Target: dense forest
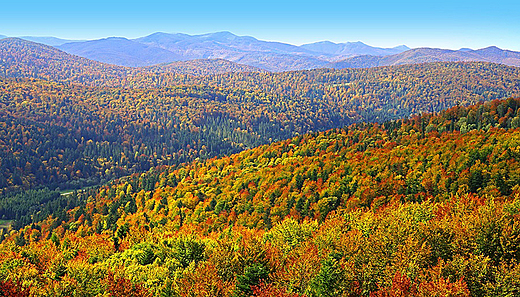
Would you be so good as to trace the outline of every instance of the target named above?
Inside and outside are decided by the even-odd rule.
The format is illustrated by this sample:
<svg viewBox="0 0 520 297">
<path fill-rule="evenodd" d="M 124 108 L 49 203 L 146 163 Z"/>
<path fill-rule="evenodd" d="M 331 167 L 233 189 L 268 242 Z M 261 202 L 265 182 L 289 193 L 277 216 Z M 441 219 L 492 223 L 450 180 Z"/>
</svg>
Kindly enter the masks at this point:
<svg viewBox="0 0 520 297">
<path fill-rule="evenodd" d="M 325 69 L 272 73 L 222 60 L 200 60 L 137 68 L 108 65 L 73 56 L 48 46 L 6 37 L 0 43 L 0 296 L 457 296 L 516 296 L 520 290 L 520 98 L 520 69 L 491 63 L 435 63 L 361 69 Z"/>
<path fill-rule="evenodd" d="M 482 103 L 468 107 L 457 106 L 442 112 L 382 123 L 357 123 L 344 128 L 302 135 L 228 156 L 196 161 L 180 166 L 159 166 L 142 173 L 119 179 L 99 188 L 58 196 L 48 189 L 35 192 L 23 211 L 39 214 L 31 204 L 46 204 L 52 215 L 25 219 L 25 227 L 7 234 L 0 248 L 0 277 L 4 291 L 41 296 L 92 296 L 106 294 L 113 296 L 476 296 L 515 296 L 520 285 L 520 227 L 518 220 L 520 209 L 520 98 Z M 2 204 L 2 212 L 16 211 L 17 204 Z M 54 202 L 54 213 L 49 202 L 38 202 L 38 197 Z"/>
<path fill-rule="evenodd" d="M 211 59 L 180 61 L 148 67 L 136 68 L 105 64 L 69 54 L 53 47 L 16 38 L 6 38 L 0 40 L 0 76 L 4 77 L 29 78 L 35 78 L 66 83 L 77 83 L 92 86 L 108 85 L 115 86 L 128 86 L 133 75 L 162 73 L 170 77 L 170 81 L 185 74 L 198 76 L 234 72 L 266 72 L 254 67 L 240 64 L 221 59 Z"/>
<path fill-rule="evenodd" d="M 342 127 L 361 122 L 383 122 L 429 112 L 437 112 L 456 105 L 466 105 L 520 94 L 520 73 L 517 68 L 485 63 L 440 63 L 357 70 L 318 70 L 282 73 L 236 73 L 197 77 L 187 76 L 172 87 L 124 88 L 92 87 L 41 80 L 17 78 L 0 78 L 0 107 L 2 129 L 0 137 L 0 191 L 13 191 L 45 186 L 52 188 L 73 189 L 102 183 L 115 178 L 146 170 L 158 165 L 174 165 L 200 158 L 228 155 L 246 149 L 307 133 Z M 150 86 L 162 86 L 163 73 L 134 80 Z"/>
</svg>

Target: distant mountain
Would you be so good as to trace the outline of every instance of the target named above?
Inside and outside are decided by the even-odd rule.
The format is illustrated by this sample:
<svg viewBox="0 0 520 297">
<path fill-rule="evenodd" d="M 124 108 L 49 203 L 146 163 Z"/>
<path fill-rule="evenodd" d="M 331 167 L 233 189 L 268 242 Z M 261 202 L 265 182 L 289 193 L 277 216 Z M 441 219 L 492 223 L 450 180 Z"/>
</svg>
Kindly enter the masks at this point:
<svg viewBox="0 0 520 297">
<path fill-rule="evenodd" d="M 0 40 L 0 76 L 10 77 L 35 78 L 65 82 L 88 83 L 98 81 L 102 76 L 105 81 L 110 80 L 118 81 L 123 77 L 127 75 L 128 70 L 124 67 L 105 64 L 69 54 L 62 51 L 54 47 L 17 38 L 5 38 Z"/>
<path fill-rule="evenodd" d="M 353 57 L 340 61 L 329 64 L 328 67 L 340 69 L 345 68 L 365 68 L 396 65 L 437 62 L 450 62 L 473 61 L 478 61 L 498 63 L 513 66 L 520 66 L 520 52 L 515 52 L 507 50 L 503 50 L 493 46 L 487 48 L 476 50 L 461 49 L 456 51 L 452 50 L 429 48 L 422 48 L 412 49 L 398 54 L 387 56 L 379 56 L 369 55 Z"/>
<path fill-rule="evenodd" d="M 170 51 L 156 47 L 147 45 L 124 38 L 114 37 L 110 38 L 81 42 L 67 43 L 56 47 L 68 53 L 84 57 L 93 60 L 110 64 L 134 67 L 146 66 L 163 63 L 181 60 L 185 60 L 185 58 Z"/>
<path fill-rule="evenodd" d="M 473 51 L 473 53 L 483 58 L 484 61 L 506 64 L 507 65 L 520 67 L 520 52 L 517 52 L 508 50 L 504 50 L 494 46 L 489 47 Z"/>
<path fill-rule="evenodd" d="M 215 58 L 216 55 L 228 55 L 232 53 L 257 52 L 280 54 L 290 54 L 316 56 L 316 54 L 297 46 L 278 42 L 274 42 L 262 41 L 250 36 L 238 36 L 228 32 L 221 32 L 198 35 L 177 34 L 159 33 L 140 38 L 134 40 L 138 42 L 163 48 L 189 58 Z"/>
<path fill-rule="evenodd" d="M 217 32 L 208 34 L 198 35 L 155 33 L 145 37 L 135 39 L 135 41 L 167 50 L 182 56 L 186 59 L 223 59 L 264 69 L 271 71 L 280 71 L 316 68 L 325 66 L 328 63 L 318 58 L 321 54 L 310 51 L 297 46 L 278 42 L 274 42 L 262 41 L 252 37 L 246 36 L 238 36 L 228 32 Z"/>
<path fill-rule="evenodd" d="M 141 38 L 131 39 L 116 37 L 87 41 L 65 42 L 69 40 L 50 37 L 23 37 L 40 43 L 51 44 L 67 53 L 86 58 L 90 60 L 114 65 L 132 67 L 143 67 L 154 66 L 153 71 L 198 75 L 230 72 L 257 71 L 261 69 L 275 72 L 321 68 L 364 68 L 395 65 L 438 62 L 481 61 L 505 64 L 511 66 L 520 66 L 520 53 L 493 47 L 476 50 L 465 48 L 454 50 L 431 48 L 422 48 L 410 49 L 404 45 L 388 48 L 373 47 L 361 42 L 334 43 L 329 41 L 318 42 L 299 46 L 278 42 L 263 41 L 249 36 L 238 36 L 228 32 L 221 32 L 196 35 L 191 35 L 179 33 L 173 34 L 158 32 Z M 200 60 L 195 62 L 185 63 L 175 63 L 163 69 L 164 64 L 190 60 Z M 206 59 L 213 61 L 202 62 Z"/>
<path fill-rule="evenodd" d="M 302 45 L 301 48 L 320 53 L 331 55 L 337 57 L 350 57 L 362 55 L 384 56 L 389 55 L 397 54 L 411 49 L 403 45 L 392 48 L 385 48 L 373 47 L 360 42 L 335 43 L 328 41 L 324 41 L 320 42 Z"/>
<path fill-rule="evenodd" d="M 59 46 L 66 43 L 75 42 L 82 42 L 86 40 L 76 40 L 64 39 L 48 36 L 43 37 L 37 36 L 22 36 L 20 37 L 14 37 L 17 38 L 23 39 L 25 40 L 39 43 L 55 47 L 55 46 Z M 8 38 L 8 36 L 2 35 L 0 35 L 0 39 L 7 38 Z"/>
<path fill-rule="evenodd" d="M 265 72 L 265 70 L 251 66 L 241 64 L 222 59 L 196 59 L 198 60 L 178 61 L 156 66 L 151 66 L 144 68 L 153 72 L 169 72 L 173 73 L 195 75 L 195 76 L 204 75 L 221 74 L 231 72 Z"/>
<path fill-rule="evenodd" d="M 93 86 L 103 85 L 110 86 L 126 86 L 126 79 L 134 76 L 153 75 L 157 73 L 169 73 L 178 74 L 201 75 L 219 74 L 229 72 L 257 72 L 262 70 L 253 67 L 223 60 L 204 60 L 182 61 L 150 67 L 132 68 L 102 63 L 85 58 L 69 54 L 54 47 L 17 38 L 5 38 L 0 40 L 0 77 L 34 78 L 71 83 L 78 83 Z"/>
<path fill-rule="evenodd" d="M 146 66 L 177 61 L 199 59 L 223 59 L 271 71 L 282 71 L 308 69 L 325 67 L 332 61 L 361 54 L 386 55 L 399 53 L 409 48 L 402 46 L 390 49 L 371 47 L 360 42 L 340 44 L 329 43 L 300 46 L 277 42 L 262 41 L 250 36 L 238 36 L 228 32 L 221 32 L 198 35 L 158 33 L 131 40 L 120 38 L 112 38 L 69 44 L 64 44 L 57 47 L 67 52 L 94 60 L 111 64 L 126 66 Z"/>
<path fill-rule="evenodd" d="M 45 37 L 25 36 L 21 36 L 23 37 L 18 37 L 25 40 L 36 42 L 51 46 L 59 46 L 66 43 L 75 42 L 81 42 L 85 40 L 74 40 L 64 39 L 53 37 Z"/>
</svg>

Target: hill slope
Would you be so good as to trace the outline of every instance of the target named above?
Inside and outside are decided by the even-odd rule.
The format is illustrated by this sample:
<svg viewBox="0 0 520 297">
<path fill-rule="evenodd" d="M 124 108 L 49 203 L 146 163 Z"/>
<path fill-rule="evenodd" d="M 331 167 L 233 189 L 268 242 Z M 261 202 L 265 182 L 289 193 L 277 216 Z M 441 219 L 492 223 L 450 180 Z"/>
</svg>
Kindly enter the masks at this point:
<svg viewBox="0 0 520 297">
<path fill-rule="evenodd" d="M 520 66 L 520 53 L 501 49 L 494 47 L 489 47 L 484 49 L 474 50 L 459 50 L 457 51 L 431 48 L 421 48 L 409 50 L 398 54 L 382 57 L 373 55 L 359 56 L 332 63 L 330 67 L 339 69 L 346 68 L 363 68 L 420 63 L 441 62 L 479 61 L 499 63 L 512 66 Z"/>
<path fill-rule="evenodd" d="M 392 48 L 384 48 L 372 47 L 360 42 L 335 43 L 327 41 L 322 41 L 324 42 L 319 42 L 307 44 L 302 45 L 301 47 L 308 50 L 333 56 L 336 59 L 343 57 L 345 58 L 355 56 L 364 55 L 383 56 L 397 54 L 411 49 L 403 45 Z"/>
<path fill-rule="evenodd" d="M 265 72 L 265 70 L 258 68 L 221 59 L 199 59 L 197 60 L 179 61 L 155 66 L 151 66 L 145 69 L 154 72 L 162 72 L 184 74 L 199 76 L 222 74 L 231 72 L 235 73 L 248 72 Z"/>
<path fill-rule="evenodd" d="M 177 62 L 171 65 L 158 65 L 153 67 L 133 68 L 106 64 L 69 54 L 53 47 L 16 38 L 7 38 L 0 41 L 0 76 L 7 77 L 35 78 L 56 81 L 62 83 L 77 83 L 90 86 L 100 86 L 129 87 L 134 76 L 147 80 L 146 76 L 157 72 L 170 74 L 170 81 L 176 78 L 175 74 L 204 75 L 229 72 L 257 71 L 256 68 L 235 63 L 219 60 Z"/>
<path fill-rule="evenodd" d="M 406 48 L 400 47 L 389 49 L 371 47 L 362 43 L 330 44 L 326 46 L 315 44 L 296 46 L 284 43 L 263 41 L 249 36 L 238 36 L 228 32 L 221 32 L 197 35 L 157 33 L 131 40 L 116 38 L 104 39 L 64 45 L 58 47 L 67 52 L 98 61 L 125 66 L 146 66 L 159 63 L 196 59 L 223 59 L 260 68 L 271 71 L 282 71 L 308 69 L 324 67 L 331 60 L 362 54 L 377 54 L 382 55 L 402 52 Z M 332 45 L 335 49 L 331 50 Z"/>
<path fill-rule="evenodd" d="M 40 186 L 74 188 L 97 183 L 150 168 L 159 164 L 179 164 L 199 157 L 206 158 L 234 152 L 313 131 L 321 131 L 363 121 L 370 122 L 383 122 L 422 113 L 438 111 L 457 105 L 466 105 L 520 94 L 520 72 L 518 68 L 486 63 L 444 63 L 400 66 L 373 69 L 319 70 L 279 73 L 233 73 L 197 77 L 160 72 L 153 69 L 142 70 L 108 65 L 72 56 L 49 47 L 15 39 L 7 39 L 14 44 L 19 43 L 23 45 L 15 55 L 8 55 L 5 73 L 15 77 L 32 76 L 48 78 L 55 82 L 36 81 L 31 79 L 1 79 L 0 94 L 5 134 L 0 135 L 3 147 L 0 180 L 1 191 L 24 190 Z M 59 80 L 96 86 L 115 84 L 136 88 L 85 87 L 80 85 L 55 83 Z M 50 64 L 45 62 L 46 55 L 54 57 Z M 12 51 L 17 47 L 5 46 Z"/>
<path fill-rule="evenodd" d="M 326 64 L 325 62 L 315 57 L 319 55 L 296 46 L 282 43 L 262 41 L 252 37 L 246 36 L 237 36 L 228 32 L 218 32 L 216 33 L 190 36 L 185 34 L 177 34 L 157 33 L 134 40 L 138 42 L 162 48 L 170 51 L 182 56 L 187 59 L 212 59 L 219 58 L 264 69 L 271 71 L 282 71 L 304 69 L 318 68 Z"/>
<path fill-rule="evenodd" d="M 0 247 L 0 284 L 19 291 L 30 283 L 33 296 L 78 292 L 87 296 L 105 293 L 116 295 L 131 288 L 133 294 L 193 296 L 322 296 L 325 291 L 354 296 L 375 295 L 425 296 L 446 292 L 460 296 L 484 296 L 502 292 L 514 294 L 520 276 L 517 261 L 520 256 L 519 228 L 520 182 L 520 99 L 508 99 L 465 108 L 457 107 L 443 113 L 377 125 L 359 125 L 294 138 L 227 157 L 192 163 L 177 168 L 163 167 L 116 181 L 102 188 L 55 198 L 56 204 L 47 203 L 53 216 L 35 213 L 36 223 L 9 234 Z M 39 203 L 46 193 L 33 193 L 31 203 Z M 14 204 L 3 203 L 4 210 Z"/>
<path fill-rule="evenodd" d="M 40 43 L 54 47 L 63 45 L 64 44 L 74 42 L 82 42 L 86 40 L 75 40 L 65 39 L 53 37 L 47 36 L 49 37 L 43 37 L 37 36 L 39 37 L 33 36 L 21 36 L 20 39 L 22 39 L 38 43 Z"/>
<path fill-rule="evenodd" d="M 108 38 L 100 40 L 68 43 L 63 44 L 57 47 L 68 53 L 105 63 L 133 67 L 147 66 L 181 60 L 184 60 L 183 57 L 167 50 L 143 44 L 123 38 Z"/>
<path fill-rule="evenodd" d="M 89 41 L 62 45 L 58 47 L 67 52 L 98 61 L 125 66 L 148 66 L 161 63 L 167 63 L 175 61 L 197 59 L 223 59 L 264 69 L 277 71 L 299 69 L 315 68 L 325 65 L 325 61 L 322 61 L 312 56 L 319 55 L 295 46 L 281 43 L 261 41 L 251 37 L 243 37 L 234 35 L 228 32 L 219 32 L 210 34 L 196 35 L 156 33 L 148 36 L 132 40 L 121 38 L 113 38 Z"/>
<path fill-rule="evenodd" d="M 0 187 L 1 191 L 24 190 L 40 186 L 74 188 L 95 184 L 117 177 L 141 171 L 160 164 L 179 164 L 199 157 L 206 158 L 230 153 L 314 131 L 321 131 L 361 122 L 382 122 L 428 112 L 437 112 L 456 105 L 466 105 L 520 94 L 520 72 L 518 68 L 486 63 L 444 63 L 398 66 L 373 69 L 319 70 L 278 73 L 230 73 L 198 77 L 169 73 L 168 67 L 179 67 L 172 65 L 144 68 L 127 68 L 99 63 L 67 54 L 51 47 L 18 39 L 5 39 L 0 42 L 2 62 L 0 70 L 8 76 L 18 79 L 0 79 L 1 110 L 4 134 L 0 135 L 3 161 L 0 165 Z M 179 71 L 198 72 L 200 62 L 204 70 L 215 71 L 223 68 L 237 70 L 236 64 L 219 60 L 182 63 L 196 63 L 192 69 L 181 65 Z M 46 78 L 48 82 L 19 77 Z M 98 86 L 125 87 L 129 89 L 102 87 Z"/>
<path fill-rule="evenodd" d="M 68 54 L 53 47 L 16 38 L 5 38 L 0 41 L 0 76 L 7 77 L 15 77 L 38 78 L 63 82 L 72 82 L 90 84 L 99 84 L 101 79 L 108 81 L 117 81 L 127 75 L 128 69 L 123 67 L 104 64 Z"/>
</svg>

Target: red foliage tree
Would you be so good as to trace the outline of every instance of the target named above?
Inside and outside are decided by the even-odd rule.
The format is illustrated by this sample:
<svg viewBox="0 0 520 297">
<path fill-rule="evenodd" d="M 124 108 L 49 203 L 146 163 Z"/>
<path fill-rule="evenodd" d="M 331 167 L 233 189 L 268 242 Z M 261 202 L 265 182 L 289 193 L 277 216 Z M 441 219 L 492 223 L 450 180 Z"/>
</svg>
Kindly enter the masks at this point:
<svg viewBox="0 0 520 297">
<path fill-rule="evenodd" d="M 30 296 L 30 286 L 26 288 L 24 288 L 19 280 L 18 280 L 14 282 L 10 280 L 6 280 L 8 281 L 0 281 L 0 296 L 5 297 L 26 297 Z"/>
<path fill-rule="evenodd" d="M 108 273 L 107 278 L 106 276 L 105 281 L 108 286 L 107 290 L 111 297 L 152 297 L 151 293 L 141 284 L 133 284 L 130 280 L 123 277 L 120 277 L 116 279 L 113 273 Z"/>
</svg>

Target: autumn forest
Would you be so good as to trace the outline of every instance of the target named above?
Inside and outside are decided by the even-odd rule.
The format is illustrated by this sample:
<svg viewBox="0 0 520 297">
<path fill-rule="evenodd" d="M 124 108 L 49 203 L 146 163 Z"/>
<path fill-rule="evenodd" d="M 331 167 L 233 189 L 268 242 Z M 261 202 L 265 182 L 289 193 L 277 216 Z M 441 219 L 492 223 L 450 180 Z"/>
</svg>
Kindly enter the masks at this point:
<svg viewBox="0 0 520 297">
<path fill-rule="evenodd" d="M 71 55 L 53 47 L 16 38 L 0 39 L 0 296 L 274 296 L 285 297 L 344 296 L 519 296 L 520 286 L 520 68 L 487 62 L 438 62 L 368 68 L 320 69 L 273 72 L 220 59 L 195 60 L 141 67 L 114 66 Z"/>
</svg>

